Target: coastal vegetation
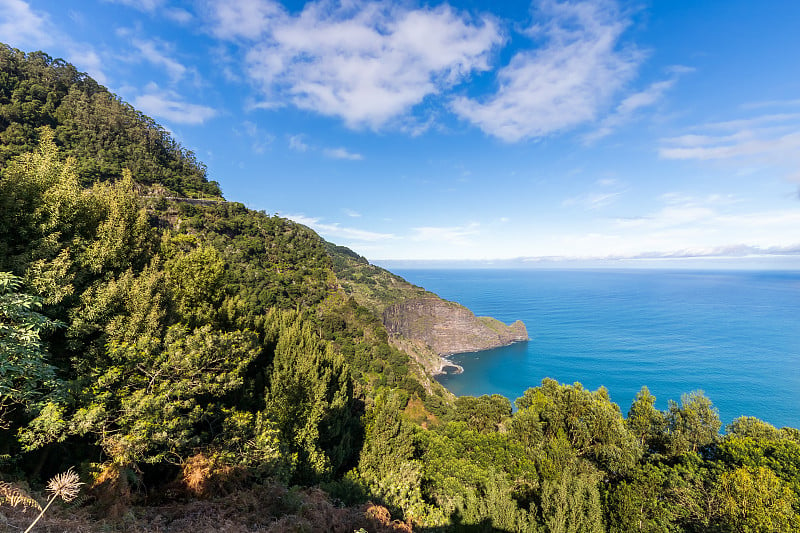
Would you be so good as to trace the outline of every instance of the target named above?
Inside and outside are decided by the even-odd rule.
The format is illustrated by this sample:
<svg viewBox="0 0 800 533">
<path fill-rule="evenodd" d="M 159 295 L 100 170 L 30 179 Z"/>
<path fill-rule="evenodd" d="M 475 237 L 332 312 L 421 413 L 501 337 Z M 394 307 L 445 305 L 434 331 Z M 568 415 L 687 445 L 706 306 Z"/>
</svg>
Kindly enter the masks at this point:
<svg viewBox="0 0 800 533">
<path fill-rule="evenodd" d="M 607 391 L 544 379 L 513 402 L 501 396 L 454 397 L 437 382 L 406 341 L 387 332 L 383 310 L 402 301 L 435 297 L 296 223 L 225 201 L 203 167 L 159 126 L 62 61 L 1 46 L 0 55 L 0 467 L 0 522 L 19 529 L 30 524 L 47 480 L 72 466 L 84 485 L 69 505 L 52 507 L 36 526 L 49 531 L 328 531 L 743 532 L 800 531 L 800 429 L 774 427 L 754 418 L 739 418 L 723 430 L 710 398 L 691 391 L 662 411 L 645 387 L 626 412 L 611 401 Z"/>
</svg>

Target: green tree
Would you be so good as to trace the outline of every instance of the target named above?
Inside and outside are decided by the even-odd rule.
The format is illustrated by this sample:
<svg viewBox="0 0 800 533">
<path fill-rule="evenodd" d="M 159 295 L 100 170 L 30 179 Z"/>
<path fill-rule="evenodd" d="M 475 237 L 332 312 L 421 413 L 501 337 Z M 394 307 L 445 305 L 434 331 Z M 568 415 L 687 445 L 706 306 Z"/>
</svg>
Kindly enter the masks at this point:
<svg viewBox="0 0 800 533">
<path fill-rule="evenodd" d="M 454 420 L 467 422 L 472 427 L 482 432 L 495 431 L 499 430 L 507 420 L 511 419 L 512 409 L 510 401 L 503 396 L 495 394 L 490 396 L 486 395 L 478 397 L 464 396 L 456 398 L 452 416 Z"/>
<path fill-rule="evenodd" d="M 682 395 L 680 407 L 675 401 L 670 401 L 667 416 L 668 440 L 668 449 L 673 456 L 687 451 L 696 452 L 702 447 L 712 443 L 717 439 L 721 426 L 718 411 L 713 405 L 710 399 L 701 391 L 696 391 Z"/>
<path fill-rule="evenodd" d="M 791 490 L 767 467 L 741 467 L 731 471 L 723 473 L 719 481 L 718 490 L 720 521 L 725 529 L 739 533 L 786 533 L 800 530 L 800 515 L 796 514 L 792 507 L 793 496 Z"/>
<path fill-rule="evenodd" d="M 747 437 L 762 440 L 773 440 L 781 438 L 781 431 L 770 424 L 753 417 L 743 416 L 736 419 L 730 424 L 726 428 L 725 432 L 727 437 Z"/>
<path fill-rule="evenodd" d="M 48 354 L 40 335 L 62 325 L 38 312 L 41 307 L 41 299 L 21 292 L 22 279 L 8 272 L 0 272 L 0 427 L 7 428 L 10 422 L 9 412 L 15 405 L 25 408 L 44 399 L 53 388 L 56 382 L 54 369 L 47 360 Z"/>
<path fill-rule="evenodd" d="M 278 336 L 267 389 L 265 414 L 276 424 L 295 459 L 297 481 L 312 482 L 340 476 L 354 465 L 360 442 L 360 414 L 348 368 L 343 359 L 319 339 L 311 322 L 296 312 L 274 313 L 273 335 Z"/>
<path fill-rule="evenodd" d="M 576 455 L 572 446 L 565 434 L 561 432 L 544 447 L 536 460 L 542 477 L 541 488 L 538 496 L 540 521 L 544 526 L 545 531 L 556 533 L 600 533 L 604 531 L 599 485 L 603 475 L 592 463 Z"/>
<path fill-rule="evenodd" d="M 93 375 L 90 386 L 84 393 L 89 397 L 89 405 L 78 410 L 70 421 L 70 431 L 77 434 L 94 434 L 109 458 L 120 464 L 167 462 L 180 463 L 194 450 L 207 446 L 220 431 L 225 418 L 224 401 L 229 394 L 242 386 L 246 369 L 260 352 L 254 333 L 246 331 L 219 332 L 207 325 L 190 331 L 185 326 L 175 325 L 168 329 L 164 338 L 143 337 L 134 342 L 112 343 L 107 352 L 111 364 Z"/>
<path fill-rule="evenodd" d="M 422 462 L 416 457 L 417 451 L 415 443 L 415 427 L 402 417 L 400 399 L 397 394 L 378 395 L 372 409 L 367 413 L 366 436 L 354 477 L 367 487 L 368 492 L 378 498 L 392 509 L 399 511 L 402 515 L 419 523 L 429 520 L 430 510 L 422 496 Z"/>
<path fill-rule="evenodd" d="M 607 390 L 603 387 L 593 392 L 586 389 L 579 383 L 572 385 L 560 385 L 554 380 L 545 377 L 540 387 L 529 389 L 516 402 L 519 412 L 512 423 L 512 429 L 525 440 L 527 434 L 541 432 L 543 440 L 548 441 L 562 434 L 566 438 L 577 455 L 591 460 L 611 475 L 620 475 L 631 469 L 642 454 L 634 436 L 628 431 L 618 406 L 610 401 Z M 528 424 L 521 423 L 528 420 Z"/>
<path fill-rule="evenodd" d="M 637 394 L 626 419 L 626 425 L 629 430 L 637 439 L 643 450 L 652 452 L 661 447 L 666 427 L 666 420 L 662 412 L 655 408 L 656 397 L 652 395 L 647 387 L 643 386 Z"/>
</svg>

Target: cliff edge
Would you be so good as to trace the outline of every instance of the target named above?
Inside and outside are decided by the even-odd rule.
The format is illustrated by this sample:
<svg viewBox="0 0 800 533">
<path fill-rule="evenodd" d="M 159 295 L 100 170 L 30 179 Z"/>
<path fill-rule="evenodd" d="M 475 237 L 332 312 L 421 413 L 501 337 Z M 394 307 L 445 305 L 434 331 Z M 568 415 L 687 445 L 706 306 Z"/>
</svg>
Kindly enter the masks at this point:
<svg viewBox="0 0 800 533">
<path fill-rule="evenodd" d="M 440 356 L 484 350 L 528 340 L 528 334 L 525 325 L 520 321 L 507 325 L 491 317 L 477 317 L 468 309 L 458 304 L 435 297 L 424 297 L 401 302 L 388 306 L 383 313 L 383 323 L 391 335 L 399 335 L 408 339 L 420 341 L 429 346 Z"/>
</svg>

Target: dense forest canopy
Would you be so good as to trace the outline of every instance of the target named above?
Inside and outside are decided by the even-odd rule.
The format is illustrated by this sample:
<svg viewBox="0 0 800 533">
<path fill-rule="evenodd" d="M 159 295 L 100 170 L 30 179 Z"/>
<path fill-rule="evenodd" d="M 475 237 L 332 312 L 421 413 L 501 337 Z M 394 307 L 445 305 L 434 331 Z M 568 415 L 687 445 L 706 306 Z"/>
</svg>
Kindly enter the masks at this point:
<svg viewBox="0 0 800 533">
<path fill-rule="evenodd" d="M 217 197 L 221 195 L 218 183 L 206 180 L 206 167 L 195 159 L 194 154 L 180 146 L 164 128 L 111 93 L 86 74 L 60 59 L 54 59 L 42 52 L 25 53 L 0 43 L 0 166 L 16 156 L 33 151 L 38 145 L 40 127 L 49 127 L 54 133 L 54 139 L 64 155 L 74 157 L 76 174 L 82 185 L 89 185 L 96 181 L 116 180 L 126 168 L 135 175 L 137 183 L 144 185 L 159 184 L 177 196 Z"/>
<path fill-rule="evenodd" d="M 512 403 L 502 396 L 452 397 L 410 356 L 393 345 L 376 310 L 382 300 L 423 293 L 349 250 L 327 243 L 307 227 L 221 200 L 218 185 L 207 180 L 205 170 L 160 127 L 68 64 L 39 52 L 28 54 L 3 46 L 0 55 L 0 478 L 17 484 L 0 484 L 0 511 L 7 512 L 25 486 L 36 492 L 47 478 L 73 465 L 87 486 L 86 497 L 64 514 L 88 512 L 105 517 L 96 529 L 122 527 L 114 516 L 143 521 L 148 507 L 170 499 L 227 498 L 233 491 L 262 498 L 262 513 L 241 513 L 248 530 L 307 530 L 322 522 L 328 530 L 509 531 L 565 532 L 796 531 L 800 528 L 800 430 L 774 427 L 753 418 L 739 418 L 721 434 L 718 413 L 703 392 L 690 392 L 661 412 L 646 387 L 624 413 L 606 392 L 545 380 Z M 342 514 L 369 501 L 385 506 L 398 523 L 377 512 Z M 267 505 L 269 492 L 301 503 Z M 172 196 L 211 196 L 220 201 L 191 203 Z M 340 522 L 322 521 L 308 509 L 322 509 Z"/>
</svg>

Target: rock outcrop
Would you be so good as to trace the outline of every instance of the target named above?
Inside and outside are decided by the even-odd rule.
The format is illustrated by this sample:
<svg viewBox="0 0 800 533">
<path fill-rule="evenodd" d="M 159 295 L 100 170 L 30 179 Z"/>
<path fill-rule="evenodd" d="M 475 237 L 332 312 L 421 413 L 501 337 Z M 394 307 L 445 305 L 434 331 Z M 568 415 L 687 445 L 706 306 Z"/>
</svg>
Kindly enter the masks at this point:
<svg viewBox="0 0 800 533">
<path fill-rule="evenodd" d="M 384 269 L 370 264 L 367 260 L 347 248 L 326 243 L 342 291 L 382 319 L 392 345 L 410 356 L 425 372 L 428 376 L 442 373 L 452 368 L 459 372 L 461 368 L 447 359 L 448 355 L 484 350 L 528 340 L 528 335 L 525 325 L 520 321 L 507 325 L 491 317 L 477 317 L 468 309 L 456 303 L 440 299 L 436 294 L 414 285 Z"/>
<path fill-rule="evenodd" d="M 428 346 L 440 356 L 484 350 L 528 340 L 528 335 L 525 325 L 520 321 L 507 325 L 491 317 L 477 317 L 468 309 L 456 303 L 433 297 L 427 297 L 403 301 L 387 307 L 383 313 L 383 322 L 389 333 Z"/>
</svg>

